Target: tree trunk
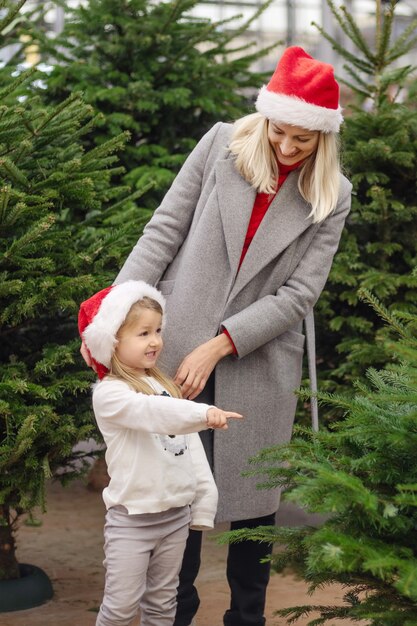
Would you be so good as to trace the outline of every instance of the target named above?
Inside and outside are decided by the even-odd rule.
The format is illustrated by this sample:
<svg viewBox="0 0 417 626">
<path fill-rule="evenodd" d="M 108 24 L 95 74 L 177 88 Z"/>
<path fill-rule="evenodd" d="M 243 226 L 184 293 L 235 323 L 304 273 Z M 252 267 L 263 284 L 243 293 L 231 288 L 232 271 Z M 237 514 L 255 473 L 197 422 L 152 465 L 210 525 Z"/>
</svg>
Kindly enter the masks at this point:
<svg viewBox="0 0 417 626">
<path fill-rule="evenodd" d="M 0 580 L 16 579 L 20 577 L 18 562 L 16 558 L 16 546 L 14 536 L 14 529 L 15 521 L 12 517 L 9 507 L 5 505 L 0 506 Z"/>
</svg>

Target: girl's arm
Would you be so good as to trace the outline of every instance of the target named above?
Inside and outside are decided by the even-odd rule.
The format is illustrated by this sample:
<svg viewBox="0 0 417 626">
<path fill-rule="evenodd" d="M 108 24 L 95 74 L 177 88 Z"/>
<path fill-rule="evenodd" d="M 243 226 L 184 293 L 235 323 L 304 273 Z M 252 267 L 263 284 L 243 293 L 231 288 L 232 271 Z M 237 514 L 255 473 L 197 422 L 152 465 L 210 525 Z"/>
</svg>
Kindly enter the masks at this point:
<svg viewBox="0 0 417 626">
<path fill-rule="evenodd" d="M 109 428 L 124 428 L 169 435 L 186 434 L 210 428 L 227 428 L 227 418 L 241 418 L 240 414 L 223 410 L 201 403 L 197 403 L 187 400 L 157 395 L 149 395 L 135 392 L 124 381 L 112 380 L 105 380 L 96 385 L 93 394 L 93 408 L 99 427 L 105 430 Z"/>
</svg>

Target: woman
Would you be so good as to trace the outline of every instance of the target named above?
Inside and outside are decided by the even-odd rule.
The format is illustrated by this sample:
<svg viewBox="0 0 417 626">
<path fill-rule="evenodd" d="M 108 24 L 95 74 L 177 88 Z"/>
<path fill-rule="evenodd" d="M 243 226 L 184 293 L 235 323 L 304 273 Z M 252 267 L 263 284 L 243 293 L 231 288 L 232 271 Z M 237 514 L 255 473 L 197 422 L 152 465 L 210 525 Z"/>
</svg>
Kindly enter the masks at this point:
<svg viewBox="0 0 417 626">
<path fill-rule="evenodd" d="M 116 283 L 139 278 L 158 287 L 166 297 L 169 327 L 165 335 L 165 358 L 160 363 L 174 376 L 185 397 L 232 408 L 245 416 L 244 423 L 230 425 L 228 438 L 212 433 L 203 441 L 219 491 L 218 521 L 230 521 L 233 528 L 273 524 L 280 497 L 276 491 L 256 490 L 257 478 L 242 477 L 248 459 L 262 448 L 290 440 L 296 405 L 295 391 L 301 380 L 304 337 L 301 325 L 323 290 L 350 206 L 351 185 L 340 173 L 336 135 L 342 122 L 338 86 L 331 66 L 314 59 L 297 46 L 286 49 L 269 83 L 260 90 L 256 104 L 257 112 L 232 124 L 218 123 L 205 135 L 192 152 L 117 277 Z M 227 574 L 232 600 L 223 620 L 226 626 L 264 626 L 265 595 L 269 577 L 269 565 L 259 561 L 270 553 L 269 546 L 246 541 L 229 547 Z M 200 602 L 193 584 L 200 562 L 201 533 L 191 531 L 181 571 L 175 626 L 190 625 Z"/>
</svg>

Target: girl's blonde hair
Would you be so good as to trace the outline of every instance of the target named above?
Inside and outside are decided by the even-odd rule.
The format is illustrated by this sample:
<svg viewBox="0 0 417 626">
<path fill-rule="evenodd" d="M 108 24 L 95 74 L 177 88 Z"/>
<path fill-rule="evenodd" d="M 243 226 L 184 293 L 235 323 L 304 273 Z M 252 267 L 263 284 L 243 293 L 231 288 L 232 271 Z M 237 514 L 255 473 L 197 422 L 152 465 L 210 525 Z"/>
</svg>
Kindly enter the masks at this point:
<svg viewBox="0 0 417 626">
<path fill-rule="evenodd" d="M 268 139 L 268 129 L 269 119 L 257 112 L 235 121 L 229 149 L 236 158 L 236 167 L 241 176 L 259 192 L 275 194 L 279 172 L 278 165 L 274 151 Z M 316 151 L 306 159 L 301 168 L 298 184 L 298 188 L 301 195 L 312 207 L 310 214 L 314 223 L 321 222 L 335 209 L 338 198 L 340 181 L 339 143 L 337 134 L 319 132 L 319 139 Z"/>
<path fill-rule="evenodd" d="M 145 379 L 137 373 L 136 369 L 126 366 L 114 352 L 111 361 L 109 376 L 123 380 L 128 383 L 133 390 L 149 395 L 159 395 Z M 138 321 L 144 309 L 152 310 L 163 315 L 163 311 L 161 305 L 155 300 L 145 295 L 145 297 L 133 304 L 124 322 L 117 332 L 116 338 L 119 339 L 123 331 L 130 327 Z M 182 398 L 181 391 L 171 378 L 166 375 L 158 368 L 155 367 L 145 370 L 147 376 L 152 377 L 157 380 L 172 397 Z"/>
</svg>

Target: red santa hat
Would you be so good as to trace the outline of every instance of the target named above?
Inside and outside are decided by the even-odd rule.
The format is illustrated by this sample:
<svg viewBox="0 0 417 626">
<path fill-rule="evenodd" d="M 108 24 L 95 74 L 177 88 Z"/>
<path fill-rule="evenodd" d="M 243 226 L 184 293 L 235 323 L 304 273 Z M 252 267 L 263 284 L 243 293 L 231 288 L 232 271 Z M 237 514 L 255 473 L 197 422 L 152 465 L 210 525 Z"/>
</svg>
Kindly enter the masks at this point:
<svg viewBox="0 0 417 626">
<path fill-rule="evenodd" d="M 309 55 L 300 47 L 294 46 L 286 49 L 277 65 L 276 69 L 269 82 L 260 89 L 256 103 L 256 109 L 267 118 L 279 123 L 288 124 L 327 133 L 332 132 L 338 132 L 343 119 L 339 102 L 339 86 L 334 77 L 334 68 L 329 64 L 316 60 Z"/>
<path fill-rule="evenodd" d="M 116 335 L 126 318 L 133 304 L 147 296 L 159 303 L 164 313 L 165 309 L 165 298 L 156 288 L 142 281 L 135 281 L 131 280 L 126 282 L 103 289 L 82 303 L 79 310 L 78 323 L 79 332 L 93 360 L 97 374 L 101 380 L 109 371 L 111 360 L 117 341 Z"/>
</svg>

